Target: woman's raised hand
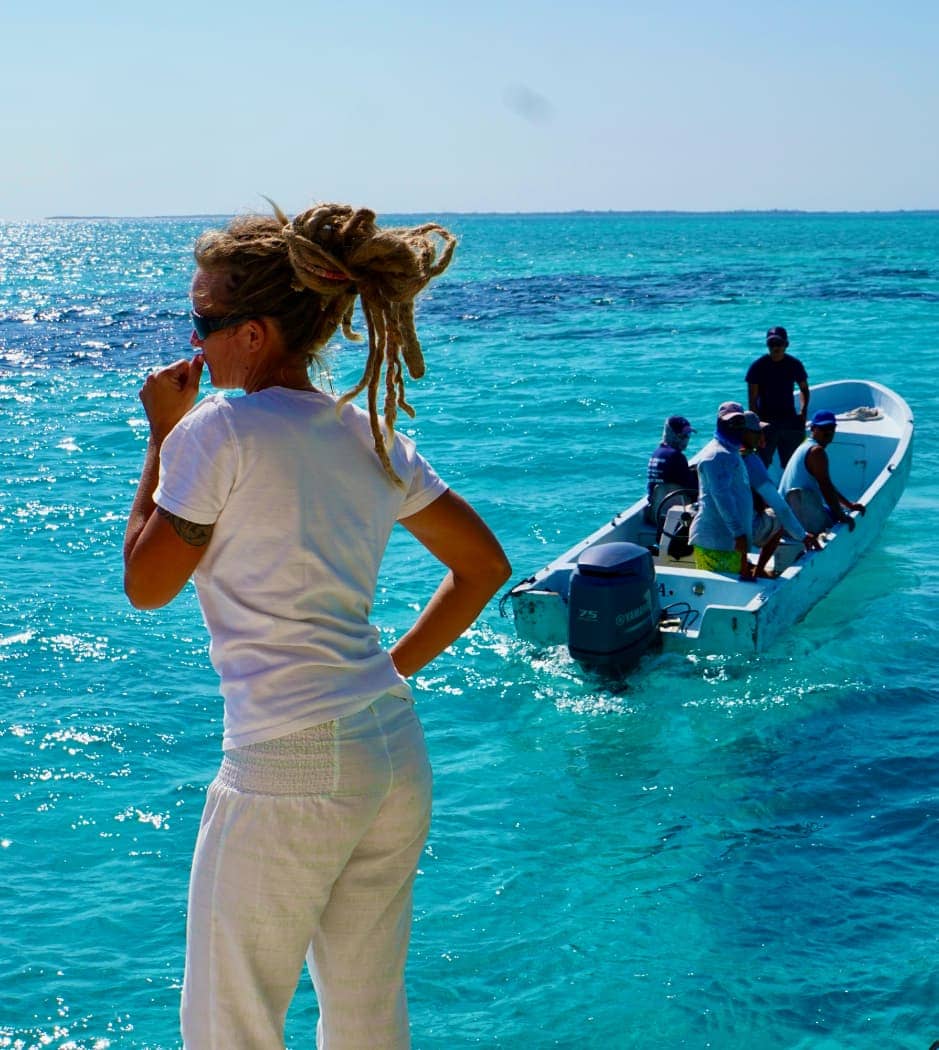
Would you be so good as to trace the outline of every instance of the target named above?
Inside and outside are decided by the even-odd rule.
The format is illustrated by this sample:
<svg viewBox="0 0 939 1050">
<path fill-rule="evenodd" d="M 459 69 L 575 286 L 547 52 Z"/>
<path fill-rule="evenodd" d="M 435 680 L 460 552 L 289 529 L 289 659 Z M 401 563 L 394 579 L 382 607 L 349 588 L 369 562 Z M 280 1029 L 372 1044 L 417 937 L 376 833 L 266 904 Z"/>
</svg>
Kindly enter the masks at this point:
<svg viewBox="0 0 939 1050">
<path fill-rule="evenodd" d="M 193 406 L 197 397 L 204 360 L 201 352 L 195 354 L 191 360 L 182 359 L 168 366 L 155 370 L 148 376 L 140 390 L 139 395 L 148 419 L 153 437 L 159 441 L 163 440 L 176 424 Z"/>
</svg>

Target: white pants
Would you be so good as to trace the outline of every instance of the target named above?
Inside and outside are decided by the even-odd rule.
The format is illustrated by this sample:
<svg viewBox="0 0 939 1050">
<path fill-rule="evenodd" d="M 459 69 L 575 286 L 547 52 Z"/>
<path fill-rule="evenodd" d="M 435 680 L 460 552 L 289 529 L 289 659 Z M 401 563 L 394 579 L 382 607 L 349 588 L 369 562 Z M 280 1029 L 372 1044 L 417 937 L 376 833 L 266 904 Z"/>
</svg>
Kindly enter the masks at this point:
<svg viewBox="0 0 939 1050">
<path fill-rule="evenodd" d="M 273 1050 L 284 1045 L 285 1018 L 306 957 L 320 1004 L 317 1046 L 323 1050 L 401 1050 L 410 1046 L 404 976 L 411 921 L 413 878 L 431 820 L 431 776 L 421 726 L 410 702 L 386 694 L 360 713 L 275 740 L 228 752 L 207 796 L 191 874 L 187 934 L 187 952 L 181 1014 L 185 1050 Z"/>
</svg>

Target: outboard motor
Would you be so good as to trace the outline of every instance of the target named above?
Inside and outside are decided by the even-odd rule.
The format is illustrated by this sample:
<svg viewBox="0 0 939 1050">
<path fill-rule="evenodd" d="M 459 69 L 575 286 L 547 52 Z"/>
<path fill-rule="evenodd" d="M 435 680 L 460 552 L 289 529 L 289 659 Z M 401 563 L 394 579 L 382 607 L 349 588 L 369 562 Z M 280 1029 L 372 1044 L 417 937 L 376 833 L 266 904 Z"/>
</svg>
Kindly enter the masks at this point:
<svg viewBox="0 0 939 1050">
<path fill-rule="evenodd" d="M 646 548 L 629 542 L 613 542 L 592 547 L 582 552 L 571 576 L 569 602 L 569 650 L 574 659 L 590 666 L 620 670 L 634 666 L 642 655 L 658 638 L 660 608 L 651 553 Z"/>
</svg>

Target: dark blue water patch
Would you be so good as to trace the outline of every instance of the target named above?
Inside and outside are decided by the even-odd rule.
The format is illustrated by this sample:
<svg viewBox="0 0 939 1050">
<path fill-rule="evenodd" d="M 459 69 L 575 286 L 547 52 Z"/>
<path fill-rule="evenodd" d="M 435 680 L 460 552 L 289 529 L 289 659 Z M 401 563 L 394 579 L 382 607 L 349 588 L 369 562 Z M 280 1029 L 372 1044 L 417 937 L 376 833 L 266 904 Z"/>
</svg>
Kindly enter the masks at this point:
<svg viewBox="0 0 939 1050">
<path fill-rule="evenodd" d="M 595 314 L 605 338 L 631 340 L 670 334 L 672 327 L 664 317 L 691 304 L 726 308 L 740 306 L 793 288 L 784 268 L 742 262 L 714 267 L 622 273 L 565 273 L 493 277 L 471 282 L 444 278 L 417 301 L 418 323 L 420 330 L 433 326 L 464 330 L 466 325 L 495 326 L 511 321 L 516 326 L 531 326 L 530 337 L 545 336 L 545 328 L 577 313 L 579 335 L 584 335 L 584 314 Z M 95 344 L 108 364 L 112 351 L 131 361 L 171 360 L 187 349 L 189 334 L 185 303 L 165 287 L 154 290 L 153 301 L 141 300 L 142 290 L 100 296 L 88 291 L 66 300 L 38 304 L 8 303 L 0 311 L 0 352 L 39 356 L 44 363 L 66 365 L 87 360 L 87 343 Z M 880 266 L 845 272 L 840 278 L 808 281 L 798 289 L 803 297 L 823 301 L 939 301 L 939 291 L 911 285 L 932 277 L 929 268 Z M 648 314 L 662 314 L 664 323 L 632 322 L 627 319 Z M 570 339 L 571 326 L 563 323 L 546 338 Z M 625 321 L 613 331 L 608 325 L 619 314 Z"/>
<path fill-rule="evenodd" d="M 783 279 L 777 271 L 747 267 L 737 272 L 725 269 L 627 275 L 609 275 L 566 273 L 466 282 L 441 281 L 432 295 L 421 301 L 419 310 L 428 317 L 466 321 L 495 322 L 511 318 L 516 320 L 552 318 L 569 309 L 590 308 L 601 310 L 661 310 L 691 302 L 722 304 L 735 303 L 776 291 Z"/>
<path fill-rule="evenodd" d="M 928 302 L 939 302 L 939 293 L 919 290 L 909 290 L 898 288 L 869 288 L 844 284 L 824 283 L 810 286 L 804 289 L 806 297 L 832 301 L 849 301 L 853 300 L 869 302 L 874 301 L 906 300 Z"/>
<path fill-rule="evenodd" d="M 167 306 L 141 305 L 129 305 L 126 299 L 109 297 L 83 302 L 76 301 L 57 305 L 48 304 L 39 307 L 14 310 L 0 311 L 0 326 L 26 327 L 67 323 L 85 323 L 106 325 L 117 324 L 132 324 L 149 321 L 175 321 L 188 332 L 189 308 L 175 308 Z"/>
<path fill-rule="evenodd" d="M 635 278 L 574 274 L 551 275 L 466 283 L 441 281 L 434 291 L 417 301 L 418 325 L 422 332 L 433 326 L 464 329 L 467 324 L 498 325 L 510 320 L 517 325 L 536 324 L 543 333 L 544 326 L 570 317 L 571 312 L 592 311 L 603 326 L 603 337 L 634 339 L 670 332 L 666 325 L 625 323 L 613 332 L 608 327 L 613 315 L 672 311 L 689 302 L 711 301 L 718 305 L 741 301 L 751 294 L 751 290 L 727 288 L 725 273 L 716 271 L 670 275 L 649 274 Z M 159 359 L 175 359 L 177 347 L 185 352 L 190 332 L 186 310 L 158 302 L 145 308 L 112 296 L 75 303 L 0 313 L 0 352 L 40 357 L 45 364 L 64 364 L 84 359 L 72 352 L 84 343 L 100 344 L 107 358 L 111 349 L 152 364 L 155 349 Z M 568 325 L 563 325 L 553 337 L 569 338 Z M 364 327 L 359 317 L 356 324 L 360 332 Z M 167 347 L 175 348 L 166 358 Z"/>
<path fill-rule="evenodd" d="M 872 708 L 848 704 L 852 717 L 842 721 L 842 711 L 820 713 L 782 735 L 768 738 L 746 762 L 756 778 L 742 803 L 755 819 L 745 830 L 735 829 L 728 837 L 731 853 L 747 845 L 747 863 L 762 868 L 780 864 L 771 840 L 781 831 L 805 828 L 804 842 L 796 834 L 789 846 L 790 865 L 800 869 L 805 861 L 795 854 L 811 853 L 814 865 L 828 864 L 829 879 L 837 883 L 840 857 L 864 855 L 870 868 L 865 877 L 866 886 L 875 888 L 887 880 L 913 880 L 932 863 L 933 844 L 939 834 L 939 809 L 933 796 L 935 755 L 923 747 L 923 740 L 915 731 L 921 698 L 889 698 Z M 911 703 L 917 714 L 911 718 Z"/>
<path fill-rule="evenodd" d="M 612 327 L 608 322 L 601 326 L 592 327 L 581 324 L 571 327 L 567 325 L 559 326 L 553 330 L 541 329 L 537 332 L 522 332 L 513 334 L 513 340 L 543 344 L 556 341 L 581 343 L 604 339 L 608 344 L 637 341 L 647 343 L 656 339 L 675 339 L 675 324 L 646 325 L 638 324 Z M 719 324 L 686 326 L 682 324 L 682 338 L 687 339 L 693 336 L 701 338 L 723 333 L 725 329 Z"/>
<path fill-rule="evenodd" d="M 830 271 L 824 278 L 807 284 L 804 289 L 807 296 L 830 300 L 850 300 L 861 299 L 867 301 L 911 300 L 915 301 L 934 302 L 939 298 L 939 292 L 934 290 L 934 285 L 923 287 L 921 282 L 934 280 L 935 274 L 928 267 L 910 267 L 883 265 L 858 265 L 857 261 L 843 259 L 834 261 Z"/>
<path fill-rule="evenodd" d="M 876 267 L 863 271 L 864 275 L 868 277 L 898 277 L 914 279 L 925 279 L 932 276 L 931 270 L 924 268 L 905 268 L 883 267 Z"/>
<path fill-rule="evenodd" d="M 117 310 L 112 313 L 71 309 L 49 316 L 32 319 L 12 318 L 0 319 L 0 366 L 26 370 L 36 367 L 66 367 L 83 364 L 92 356 L 106 369 L 142 365 L 151 366 L 171 361 L 189 352 L 190 327 L 182 311 L 159 309 L 146 313 L 130 308 Z"/>
<path fill-rule="evenodd" d="M 661 269 L 641 272 L 531 274 L 515 277 L 508 276 L 465 282 L 442 279 L 418 307 L 429 318 L 488 324 L 511 319 L 537 321 L 556 315 L 559 311 L 589 307 L 601 311 L 629 310 L 656 311 L 690 304 L 722 306 L 735 305 L 797 291 L 802 298 L 824 301 L 874 301 L 907 300 L 932 303 L 939 300 L 939 293 L 921 284 L 934 276 L 927 267 L 877 266 L 853 267 L 849 259 L 831 268 L 842 273 L 836 279 L 805 273 L 794 283 L 786 264 L 772 265 L 748 258 L 714 267 Z"/>
</svg>

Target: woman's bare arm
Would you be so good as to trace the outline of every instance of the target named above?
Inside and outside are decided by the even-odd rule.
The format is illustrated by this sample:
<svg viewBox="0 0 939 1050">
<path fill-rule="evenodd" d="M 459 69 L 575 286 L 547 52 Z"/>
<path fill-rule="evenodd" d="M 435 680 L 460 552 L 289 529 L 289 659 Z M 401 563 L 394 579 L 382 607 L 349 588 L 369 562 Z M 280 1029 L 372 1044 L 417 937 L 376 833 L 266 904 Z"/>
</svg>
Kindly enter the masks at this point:
<svg viewBox="0 0 939 1050">
<path fill-rule="evenodd" d="M 159 473 L 159 455 L 162 442 L 178 421 L 192 406 L 197 395 L 202 368 L 202 356 L 197 354 L 191 361 L 183 360 L 153 373 L 145 381 L 140 397 L 148 416 L 151 431 L 141 475 L 126 526 L 123 549 L 125 569 L 124 589 L 133 606 L 148 609 L 161 607 L 173 599 L 187 582 L 201 559 L 212 532 L 212 526 L 191 523 L 157 507 L 153 500 Z"/>
<path fill-rule="evenodd" d="M 431 661 L 469 627 L 492 596 L 509 579 L 511 567 L 500 544 L 483 520 L 468 503 L 450 489 L 426 508 L 401 521 L 423 546 L 447 567 L 448 572 L 414 624 L 390 650 L 398 671 L 405 676 L 412 675 Z"/>
</svg>

